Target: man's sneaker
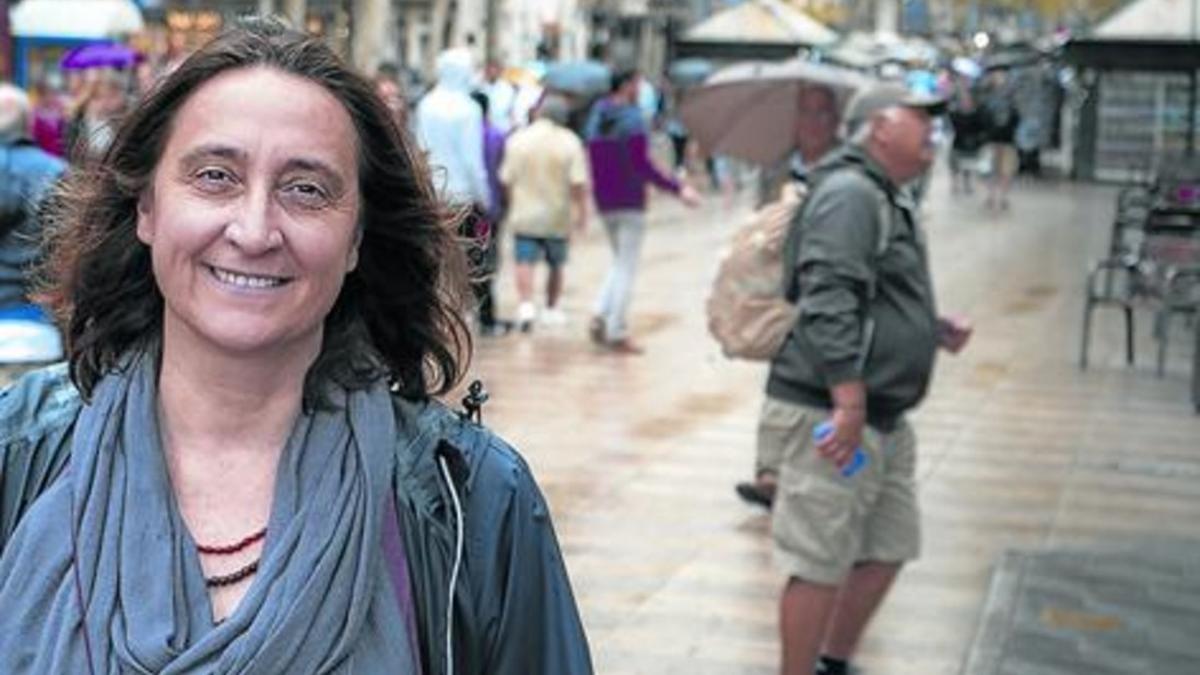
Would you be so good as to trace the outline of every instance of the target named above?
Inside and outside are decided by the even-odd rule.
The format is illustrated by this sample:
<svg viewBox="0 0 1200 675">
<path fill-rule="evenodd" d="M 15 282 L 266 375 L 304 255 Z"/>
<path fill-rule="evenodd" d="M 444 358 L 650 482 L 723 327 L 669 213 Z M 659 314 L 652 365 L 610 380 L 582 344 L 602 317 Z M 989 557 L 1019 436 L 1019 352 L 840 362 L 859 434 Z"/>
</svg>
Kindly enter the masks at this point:
<svg viewBox="0 0 1200 675">
<path fill-rule="evenodd" d="M 501 337 L 510 333 L 513 328 L 512 322 L 503 320 L 498 320 L 490 324 L 485 324 L 480 327 L 479 334 L 484 337 Z"/>
<path fill-rule="evenodd" d="M 532 302 L 523 302 L 518 305 L 516 316 L 516 321 L 519 328 L 522 332 L 531 332 L 534 321 L 537 317 L 537 312 L 536 308 Z"/>
<path fill-rule="evenodd" d="M 556 307 L 552 307 L 544 309 L 539 318 L 542 325 L 549 327 L 560 327 L 566 325 L 568 321 L 564 311 Z"/>
<path fill-rule="evenodd" d="M 864 671 L 858 667 L 849 663 L 841 662 L 840 666 L 831 664 L 826 657 L 820 657 L 814 671 L 814 675 L 865 675 Z"/>
<path fill-rule="evenodd" d="M 739 497 L 744 501 L 750 504 L 762 507 L 768 510 L 772 509 L 775 492 L 775 487 L 757 482 L 742 482 L 735 485 L 735 489 Z"/>
</svg>

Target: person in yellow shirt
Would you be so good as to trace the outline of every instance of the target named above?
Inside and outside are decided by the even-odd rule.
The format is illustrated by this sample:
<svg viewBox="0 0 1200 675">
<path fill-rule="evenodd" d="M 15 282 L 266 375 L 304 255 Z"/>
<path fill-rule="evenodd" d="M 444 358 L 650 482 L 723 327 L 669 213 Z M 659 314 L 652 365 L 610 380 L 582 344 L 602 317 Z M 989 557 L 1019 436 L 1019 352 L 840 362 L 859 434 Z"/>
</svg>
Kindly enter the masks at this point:
<svg viewBox="0 0 1200 675">
<path fill-rule="evenodd" d="M 534 267 L 543 258 L 549 267 L 546 294 L 546 307 L 540 318 L 544 325 L 563 325 L 567 319 L 558 304 L 563 289 L 563 267 L 567 259 L 568 243 L 572 231 L 583 232 L 587 227 L 588 169 L 585 149 L 580 139 L 565 126 L 569 111 L 567 103 L 560 96 L 550 95 L 545 98 L 537 109 L 533 124 L 510 135 L 499 177 L 509 197 L 509 210 L 505 224 L 515 235 L 516 283 L 519 300 L 517 323 L 523 332 L 531 330 L 538 311 L 532 299 Z"/>
</svg>

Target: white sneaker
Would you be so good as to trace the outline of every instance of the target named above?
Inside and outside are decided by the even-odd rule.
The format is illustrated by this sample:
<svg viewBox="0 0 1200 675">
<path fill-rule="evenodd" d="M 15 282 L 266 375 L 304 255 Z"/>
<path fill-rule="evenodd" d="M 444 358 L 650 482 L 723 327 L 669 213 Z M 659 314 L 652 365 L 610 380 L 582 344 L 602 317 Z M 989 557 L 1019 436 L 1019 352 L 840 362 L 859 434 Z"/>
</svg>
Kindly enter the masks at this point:
<svg viewBox="0 0 1200 675">
<path fill-rule="evenodd" d="M 516 322 L 520 330 L 524 332 L 531 330 L 534 321 L 537 317 L 537 310 L 535 306 L 532 302 L 523 302 L 518 305 L 516 316 Z"/>
<path fill-rule="evenodd" d="M 541 316 L 541 323 L 546 326 L 551 327 L 565 326 L 568 320 L 564 311 L 556 307 L 545 309 Z"/>
</svg>

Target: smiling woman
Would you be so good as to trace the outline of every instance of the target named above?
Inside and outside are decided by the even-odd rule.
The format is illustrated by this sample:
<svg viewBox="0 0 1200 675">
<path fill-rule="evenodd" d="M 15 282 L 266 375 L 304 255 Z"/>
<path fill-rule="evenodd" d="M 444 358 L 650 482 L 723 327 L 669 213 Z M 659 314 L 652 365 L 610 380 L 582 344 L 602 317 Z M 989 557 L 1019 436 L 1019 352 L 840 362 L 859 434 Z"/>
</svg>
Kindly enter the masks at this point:
<svg viewBox="0 0 1200 675">
<path fill-rule="evenodd" d="M 322 349 L 306 378 L 306 401 L 319 399 L 322 379 L 357 387 L 387 372 L 407 397 L 445 392 L 458 380 L 470 340 L 461 320 L 460 288 L 466 265 L 432 190 L 427 168 L 405 131 L 398 127 L 362 79 L 349 72 L 321 42 L 297 40 L 284 51 L 266 40 L 233 39 L 237 33 L 218 39 L 187 61 L 128 116 L 102 166 L 76 177 L 65 196 L 49 274 L 48 297 L 76 343 L 71 367 L 85 394 L 130 346 L 156 340 L 171 322 L 164 319 L 162 281 L 146 273 L 152 247 L 141 246 L 154 222 L 172 222 L 172 229 L 201 227 L 195 221 L 207 218 L 210 233 L 221 227 L 228 238 L 250 248 L 277 247 L 268 265 L 281 265 L 304 250 L 302 240 L 280 248 L 273 240 L 320 223 L 323 231 L 348 217 L 358 228 L 355 250 L 366 252 L 324 320 Z M 154 275 L 163 274 L 164 254 L 153 255 Z M 128 228 L 130 215 L 136 216 L 137 228 Z"/>
<path fill-rule="evenodd" d="M 232 30 L 193 55 L 125 118 L 105 156 L 56 194 L 44 297 L 65 326 L 70 368 L 32 372 L 0 398 L 0 672 L 483 673 L 590 673 L 588 648 L 544 501 L 522 458 L 501 440 L 432 400 L 459 381 L 471 348 L 460 309 L 466 264 L 447 211 L 436 202 L 426 165 L 369 84 L 344 66 L 322 43 L 267 21 Z"/>
<path fill-rule="evenodd" d="M 296 358 L 311 358 L 320 351 L 323 321 L 336 300 L 345 278 L 357 265 L 360 240 L 357 224 L 360 208 L 358 192 L 345 187 L 359 184 L 353 123 L 337 97 L 301 77 L 266 68 L 231 70 L 210 80 L 180 108 L 154 178 L 139 201 L 137 235 L 151 250 L 154 274 L 165 300 L 164 343 L 175 349 L 257 352 L 257 362 L 267 365 Z"/>
</svg>

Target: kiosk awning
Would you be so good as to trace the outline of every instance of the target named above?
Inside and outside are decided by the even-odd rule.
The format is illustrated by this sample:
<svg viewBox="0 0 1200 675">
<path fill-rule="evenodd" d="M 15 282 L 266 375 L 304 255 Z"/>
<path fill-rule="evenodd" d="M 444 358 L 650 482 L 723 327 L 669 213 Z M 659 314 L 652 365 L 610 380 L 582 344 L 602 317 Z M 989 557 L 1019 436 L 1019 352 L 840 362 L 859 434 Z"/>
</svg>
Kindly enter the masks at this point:
<svg viewBox="0 0 1200 675">
<path fill-rule="evenodd" d="M 52 38 L 97 39 L 111 38 L 140 31 L 144 26 L 141 12 L 131 0 L 24 0 L 10 10 L 10 21 L 12 36 L 19 38 Z"/>
</svg>

